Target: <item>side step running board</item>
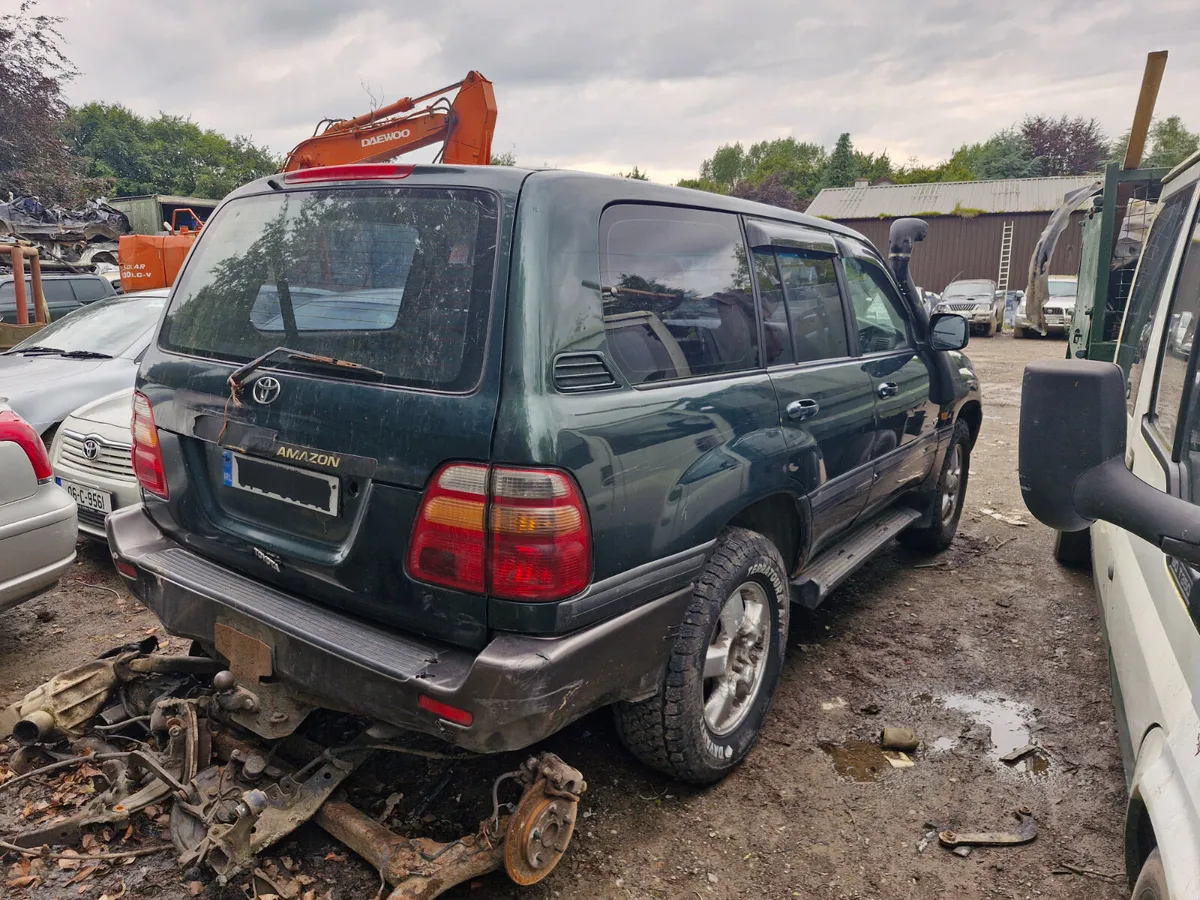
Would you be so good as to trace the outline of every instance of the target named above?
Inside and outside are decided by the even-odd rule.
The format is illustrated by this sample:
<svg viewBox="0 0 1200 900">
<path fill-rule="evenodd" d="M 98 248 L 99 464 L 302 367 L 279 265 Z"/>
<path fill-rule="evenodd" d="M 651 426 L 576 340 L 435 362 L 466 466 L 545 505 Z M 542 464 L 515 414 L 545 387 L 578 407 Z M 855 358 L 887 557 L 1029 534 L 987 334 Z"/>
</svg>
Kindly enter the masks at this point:
<svg viewBox="0 0 1200 900">
<path fill-rule="evenodd" d="M 866 524 L 856 528 L 834 545 L 819 555 L 791 584 L 791 601 L 809 609 L 816 609 L 829 595 L 838 586 L 860 566 L 867 561 L 876 550 L 921 516 L 917 510 L 904 508 L 893 508 Z"/>
</svg>

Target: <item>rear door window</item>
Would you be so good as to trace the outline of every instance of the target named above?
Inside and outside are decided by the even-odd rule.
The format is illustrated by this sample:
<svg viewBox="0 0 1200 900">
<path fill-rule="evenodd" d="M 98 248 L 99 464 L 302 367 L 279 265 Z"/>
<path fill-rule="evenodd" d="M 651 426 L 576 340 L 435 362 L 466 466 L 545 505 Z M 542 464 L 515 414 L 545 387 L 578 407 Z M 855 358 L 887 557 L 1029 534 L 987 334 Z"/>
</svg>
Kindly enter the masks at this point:
<svg viewBox="0 0 1200 900">
<path fill-rule="evenodd" d="M 469 391 L 480 377 L 492 296 L 498 223 L 497 199 L 485 191 L 431 188 L 374 188 L 283 192 L 233 200 L 207 223 L 177 284 L 159 338 L 163 349 L 245 363 L 279 346 L 351 361 L 384 371 L 387 383 L 452 391 Z M 286 356 L 270 365 L 288 366 Z"/>
<path fill-rule="evenodd" d="M 610 355 L 632 384 L 745 371 L 759 367 L 758 328 L 747 255 L 737 216 L 713 211 L 619 204 L 606 210 L 599 223 L 605 330 Z"/>
<path fill-rule="evenodd" d="M 833 258 L 819 253 L 785 248 L 759 248 L 754 251 L 763 308 L 767 361 L 769 365 L 788 362 L 804 363 L 845 357 L 849 355 L 845 318 Z M 776 330 L 787 345 L 787 353 L 773 353 L 773 340 Z M 770 274 L 770 278 L 763 278 L 763 272 Z"/>
</svg>

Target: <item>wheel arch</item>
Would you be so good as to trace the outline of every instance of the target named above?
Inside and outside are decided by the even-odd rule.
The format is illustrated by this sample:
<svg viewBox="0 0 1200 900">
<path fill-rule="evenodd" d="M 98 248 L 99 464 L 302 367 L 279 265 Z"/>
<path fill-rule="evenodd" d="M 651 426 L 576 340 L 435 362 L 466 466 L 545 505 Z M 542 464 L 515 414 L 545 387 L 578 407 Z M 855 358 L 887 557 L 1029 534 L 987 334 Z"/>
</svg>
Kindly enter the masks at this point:
<svg viewBox="0 0 1200 900">
<path fill-rule="evenodd" d="M 725 527 L 741 527 L 761 534 L 773 543 L 779 551 L 787 568 L 789 577 L 795 575 L 798 569 L 808 533 L 807 518 L 802 512 L 802 507 L 795 497 L 782 491 L 762 498 L 748 505 L 731 518 Z"/>
<path fill-rule="evenodd" d="M 970 447 L 973 449 L 981 429 L 982 423 L 982 411 L 981 404 L 976 400 L 967 400 L 958 412 L 958 419 L 967 423 L 970 434 Z"/>
</svg>

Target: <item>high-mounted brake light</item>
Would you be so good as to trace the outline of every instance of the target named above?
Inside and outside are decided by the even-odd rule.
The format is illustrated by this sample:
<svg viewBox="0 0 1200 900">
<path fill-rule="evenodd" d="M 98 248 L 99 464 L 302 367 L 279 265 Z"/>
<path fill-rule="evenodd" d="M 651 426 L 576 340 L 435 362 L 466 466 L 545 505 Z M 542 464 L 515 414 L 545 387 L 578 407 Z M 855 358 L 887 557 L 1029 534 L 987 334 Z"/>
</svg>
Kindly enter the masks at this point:
<svg viewBox="0 0 1200 900">
<path fill-rule="evenodd" d="M 132 433 L 133 439 L 132 460 L 135 472 L 142 488 L 163 499 L 169 499 L 169 493 L 160 443 L 151 405 L 147 397 L 139 391 L 133 394 L 132 411 Z"/>
<path fill-rule="evenodd" d="M 47 450 L 43 441 L 33 427 L 12 410 L 0 411 L 0 441 L 14 442 L 22 449 L 29 460 L 38 481 L 45 481 L 52 477 L 53 471 Z"/>
<path fill-rule="evenodd" d="M 584 590 L 592 578 L 590 525 L 582 495 L 569 475 L 558 470 L 492 467 L 476 464 L 450 464 L 437 471 L 423 497 L 409 547 L 408 572 L 418 580 L 505 599 L 528 601 L 551 601 L 563 599 Z"/>
<path fill-rule="evenodd" d="M 295 170 L 287 173 L 283 177 L 284 182 L 290 184 L 299 183 L 406 178 L 414 172 L 414 165 L 387 164 L 351 164 L 347 165 L 316 167 Z"/>
</svg>

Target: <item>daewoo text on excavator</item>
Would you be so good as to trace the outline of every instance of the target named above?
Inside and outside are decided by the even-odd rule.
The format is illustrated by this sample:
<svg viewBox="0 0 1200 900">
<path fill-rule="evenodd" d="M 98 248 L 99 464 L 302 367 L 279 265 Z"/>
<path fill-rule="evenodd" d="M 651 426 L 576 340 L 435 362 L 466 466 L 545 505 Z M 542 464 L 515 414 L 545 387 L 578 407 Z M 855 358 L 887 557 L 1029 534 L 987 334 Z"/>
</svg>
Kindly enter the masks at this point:
<svg viewBox="0 0 1200 900">
<path fill-rule="evenodd" d="M 497 112 L 492 83 L 477 71 L 470 71 L 462 81 L 414 98 L 406 97 L 362 115 L 347 120 L 324 120 L 317 125 L 318 133 L 298 144 L 287 156 L 282 172 L 314 167 L 385 161 L 418 149 L 442 143 L 438 161 L 453 165 L 488 165 Z M 176 227 L 174 220 L 163 234 L 120 236 L 118 254 L 123 288 L 127 291 L 171 286 L 200 228 Z M 453 102 L 443 96 L 457 90 Z M 434 101 L 419 110 L 416 106 L 427 101 Z"/>
</svg>

